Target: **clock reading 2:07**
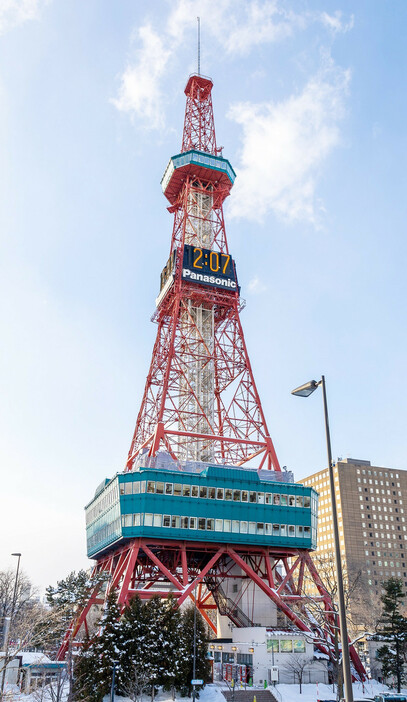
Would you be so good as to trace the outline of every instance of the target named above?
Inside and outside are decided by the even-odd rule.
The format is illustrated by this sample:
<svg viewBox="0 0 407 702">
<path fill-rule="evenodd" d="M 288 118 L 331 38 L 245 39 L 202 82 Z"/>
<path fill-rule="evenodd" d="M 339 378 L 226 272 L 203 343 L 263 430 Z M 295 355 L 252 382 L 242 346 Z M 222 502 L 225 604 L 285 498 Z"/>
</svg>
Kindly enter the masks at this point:
<svg viewBox="0 0 407 702">
<path fill-rule="evenodd" d="M 231 291 L 236 291 L 238 286 L 234 261 L 229 254 L 219 252 L 186 244 L 184 245 L 182 275 L 182 279 L 192 282 L 211 286 Z"/>
</svg>

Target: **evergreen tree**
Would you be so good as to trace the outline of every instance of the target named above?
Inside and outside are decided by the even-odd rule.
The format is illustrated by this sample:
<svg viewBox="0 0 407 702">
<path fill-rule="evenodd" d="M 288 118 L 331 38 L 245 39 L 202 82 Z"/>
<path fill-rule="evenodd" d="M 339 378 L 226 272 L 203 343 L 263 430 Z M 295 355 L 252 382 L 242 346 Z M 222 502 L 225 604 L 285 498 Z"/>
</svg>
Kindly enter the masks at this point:
<svg viewBox="0 0 407 702">
<path fill-rule="evenodd" d="M 208 649 L 208 639 L 205 624 L 198 610 L 195 612 L 195 606 L 191 605 L 185 609 L 182 615 L 182 648 L 184 652 L 184 656 L 180 666 L 180 673 L 175 685 L 183 696 L 191 696 L 192 688 L 191 681 L 193 677 L 194 629 L 194 616 L 196 615 L 196 640 L 195 673 L 196 679 L 203 679 L 204 683 L 209 679 L 210 671 L 210 664 L 207 657 Z M 197 691 L 202 688 L 196 687 Z"/>
<path fill-rule="evenodd" d="M 163 635 L 162 648 L 163 664 L 160 675 L 160 682 L 165 690 L 171 690 L 173 698 L 175 700 L 175 691 L 176 681 L 180 678 L 183 662 L 186 656 L 186 651 L 183 639 L 183 628 L 181 611 L 176 604 L 174 596 L 170 595 L 164 604 L 161 628 Z"/>
<path fill-rule="evenodd" d="M 101 698 L 96 682 L 98 666 L 98 659 L 95 650 L 94 641 L 86 638 L 83 643 L 78 655 L 75 660 L 74 671 L 74 682 L 73 687 L 74 699 L 79 700 L 85 700 L 88 702 L 100 702 Z"/>
<path fill-rule="evenodd" d="M 118 658 L 117 686 L 120 692 L 134 701 L 139 699 L 143 692 L 147 691 L 149 684 L 148 670 L 146 668 L 146 644 L 149 624 L 146 609 L 140 598 L 137 596 L 131 599 L 124 612 L 121 621 L 120 644 L 120 651 Z"/>
<path fill-rule="evenodd" d="M 99 635 L 95 637 L 92 646 L 91 657 L 94 661 L 95 669 L 94 673 L 95 693 L 94 700 L 100 700 L 105 695 L 109 693 L 111 688 L 113 669 L 113 662 L 118 661 L 116 668 L 118 674 L 120 671 L 120 654 L 122 649 L 121 640 L 120 606 L 116 602 L 115 592 L 108 597 L 100 622 L 100 630 Z"/>
<path fill-rule="evenodd" d="M 384 644 L 377 652 L 377 658 L 381 661 L 382 665 L 383 674 L 386 678 L 393 674 L 396 679 L 398 692 L 400 692 L 401 686 L 405 679 L 404 662 L 407 650 L 407 620 L 400 611 L 405 597 L 401 580 L 392 576 L 382 584 L 385 591 L 381 598 L 383 605 L 382 617 L 379 621 L 375 638 L 384 642 Z"/>
</svg>

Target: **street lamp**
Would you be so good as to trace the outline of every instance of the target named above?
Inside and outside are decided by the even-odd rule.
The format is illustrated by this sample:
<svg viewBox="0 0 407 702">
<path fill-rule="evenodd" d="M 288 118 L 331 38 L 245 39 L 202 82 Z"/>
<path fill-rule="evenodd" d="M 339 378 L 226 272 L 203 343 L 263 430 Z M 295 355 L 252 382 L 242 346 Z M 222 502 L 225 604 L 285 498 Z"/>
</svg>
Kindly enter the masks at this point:
<svg viewBox="0 0 407 702">
<path fill-rule="evenodd" d="M 335 488 L 332 459 L 331 445 L 329 425 L 326 392 L 325 378 L 323 374 L 321 380 L 317 381 L 313 380 L 306 383 L 293 390 L 291 394 L 301 397 L 308 397 L 322 384 L 326 438 L 328 458 L 328 466 L 333 525 L 335 561 L 338 590 L 339 610 L 340 629 L 342 648 L 342 658 L 345 698 L 346 702 L 353 702 L 352 680 L 351 676 L 345 602 L 344 596 L 343 579 L 337 513 Z"/>
<path fill-rule="evenodd" d="M 18 581 L 19 570 L 21 555 L 21 553 L 11 553 L 12 556 L 18 557 L 14 586 L 12 605 L 10 617 L 4 618 L 4 649 L 5 647 L 3 666 L 1 683 L 0 692 L 0 700 L 3 700 L 6 671 L 8 662 L 9 640 L 9 633 L 11 624 L 15 609 L 17 597 Z"/>
</svg>

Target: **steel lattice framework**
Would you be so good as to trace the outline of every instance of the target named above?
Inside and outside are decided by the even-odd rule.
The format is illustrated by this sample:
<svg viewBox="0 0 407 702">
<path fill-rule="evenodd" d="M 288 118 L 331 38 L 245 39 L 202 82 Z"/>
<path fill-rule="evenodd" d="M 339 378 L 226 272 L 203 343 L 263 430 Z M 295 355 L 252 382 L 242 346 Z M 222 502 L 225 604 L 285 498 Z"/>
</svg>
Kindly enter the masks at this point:
<svg viewBox="0 0 407 702">
<path fill-rule="evenodd" d="M 185 244 L 211 249 L 225 255 L 229 254 L 222 205 L 232 186 L 219 179 L 215 170 L 201 178 L 193 169 L 186 170 L 170 210 L 175 214 L 170 253 L 174 258 L 174 281 L 159 305 L 155 317 L 158 329 L 145 389 L 128 458 L 127 469 L 131 470 L 136 456 L 147 449 L 150 456 L 154 456 L 161 445 L 176 459 L 209 461 L 240 466 L 249 463 L 279 471 L 280 467 L 268 429 L 251 368 L 239 315 L 241 304 L 238 289 L 234 292 L 192 284 L 182 279 L 182 252 Z M 191 76 L 186 88 L 187 101 L 181 153 L 194 149 L 202 153 L 217 154 L 211 94 L 212 81 L 201 76 Z"/>
<path fill-rule="evenodd" d="M 183 251 L 185 246 L 200 247 L 230 258 L 223 214 L 223 203 L 233 184 L 224 174 L 229 167 L 216 143 L 211 93 L 212 81 L 200 75 L 192 75 L 185 89 L 187 99 L 181 153 L 169 162 L 166 193 L 174 219 L 169 260 L 164 271 L 154 319 L 158 326 L 151 362 L 125 470 L 131 472 L 137 458 L 155 456 L 160 449 L 167 451 L 174 460 L 211 462 L 215 464 L 264 468 L 281 471 L 268 429 L 251 368 L 239 314 L 242 307 L 238 285 L 234 291 L 197 284 L 183 278 Z M 188 597 L 194 601 L 210 627 L 217 632 L 210 610 L 226 614 L 236 626 L 247 626 L 251 619 L 239 609 L 239 601 L 223 597 L 222 586 L 239 568 L 244 588 L 253 582 L 294 625 L 311 637 L 322 652 L 334 657 L 335 639 L 339 626 L 334 605 L 307 550 L 294 548 L 267 548 L 250 545 L 193 542 L 188 540 L 133 538 L 122 541 L 99 556 L 93 571 L 98 580 L 86 604 L 71 623 L 60 649 L 58 659 L 63 659 L 82 626 L 88 631 L 87 618 L 92 606 L 102 604 L 110 593 L 116 593 L 122 609 L 135 594 L 146 600 L 156 594 L 166 597 L 171 592 L 180 606 Z M 349 646 L 355 674 L 363 680 L 367 675 L 354 647 Z M 318 620 L 310 613 L 310 601 L 319 607 L 322 615 Z"/>
</svg>

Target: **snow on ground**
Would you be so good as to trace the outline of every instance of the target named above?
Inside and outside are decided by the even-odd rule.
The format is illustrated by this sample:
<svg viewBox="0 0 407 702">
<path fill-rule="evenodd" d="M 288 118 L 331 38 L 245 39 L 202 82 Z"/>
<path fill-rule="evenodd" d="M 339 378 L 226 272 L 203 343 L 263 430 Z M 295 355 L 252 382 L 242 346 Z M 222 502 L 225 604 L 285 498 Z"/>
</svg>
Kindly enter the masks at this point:
<svg viewBox="0 0 407 702">
<path fill-rule="evenodd" d="M 275 692 L 276 702 L 318 702 L 318 700 L 331 700 L 336 701 L 336 691 L 332 692 L 332 685 L 317 684 L 303 684 L 302 689 L 302 694 L 299 693 L 299 685 L 287 684 L 281 684 L 269 689 Z M 356 700 L 373 698 L 382 691 L 389 691 L 388 687 L 374 680 L 364 683 L 353 683 L 353 693 Z M 222 689 L 227 689 L 225 685 L 215 684 L 210 684 L 200 691 L 199 702 L 225 702 L 225 698 L 222 693 Z M 25 695 L 20 693 L 17 686 L 8 686 L 7 695 L 8 702 L 38 702 L 38 694 Z M 173 702 L 171 693 L 160 691 L 155 697 L 156 702 Z M 191 702 L 191 698 L 176 695 L 175 702 Z M 115 695 L 115 702 L 131 702 L 129 698 Z M 148 695 L 144 695 L 141 702 L 150 702 L 152 698 Z M 259 688 L 252 688 L 254 698 Z M 43 702 L 51 702 L 45 694 Z M 110 702 L 110 697 L 106 696 L 103 702 Z M 403 694 L 407 694 L 407 689 L 402 689 Z M 67 689 L 64 699 L 66 701 Z"/>
<path fill-rule="evenodd" d="M 302 687 L 302 695 L 299 694 L 299 685 L 285 684 L 281 684 L 276 686 L 277 693 L 276 697 L 279 702 L 316 702 L 319 700 L 336 700 L 336 688 L 334 693 L 331 685 L 319 684 L 304 684 Z M 353 683 L 353 693 L 354 699 L 372 699 L 376 695 L 383 691 L 389 691 L 389 687 L 374 680 L 370 680 L 366 683 Z M 404 694 L 407 690 L 402 690 Z"/>
</svg>

